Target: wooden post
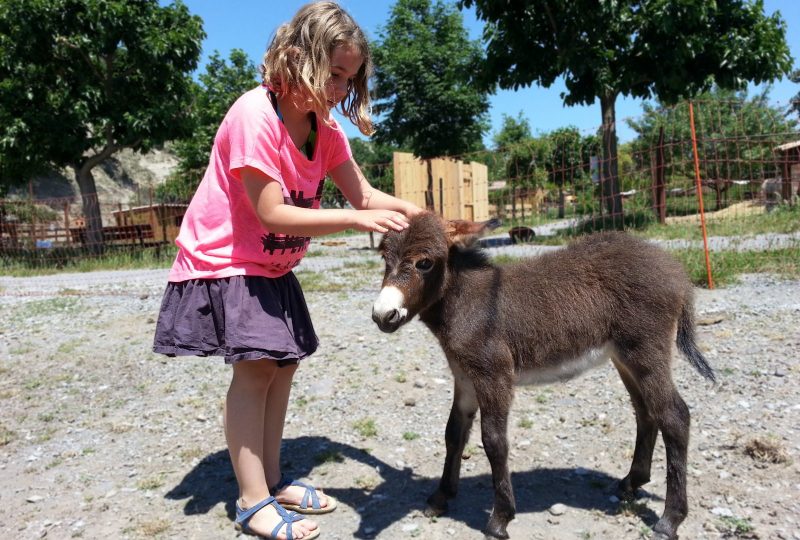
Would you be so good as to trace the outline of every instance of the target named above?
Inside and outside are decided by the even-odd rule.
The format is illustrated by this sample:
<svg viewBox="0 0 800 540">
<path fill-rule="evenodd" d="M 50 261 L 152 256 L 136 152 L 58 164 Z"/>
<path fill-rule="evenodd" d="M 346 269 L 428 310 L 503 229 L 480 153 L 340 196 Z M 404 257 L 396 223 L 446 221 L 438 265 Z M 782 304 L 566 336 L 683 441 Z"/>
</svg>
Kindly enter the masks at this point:
<svg viewBox="0 0 800 540">
<path fill-rule="evenodd" d="M 697 140 L 695 127 L 693 103 L 689 101 L 689 114 L 694 160 L 694 164 L 696 184 L 696 189 L 699 207 L 700 218 L 704 247 L 705 260 L 707 272 L 707 278 L 709 289 L 714 289 L 709 253 L 707 233 L 704 210 L 702 190 L 702 185 L 699 166 L 699 157 L 697 147 Z"/>
<path fill-rule="evenodd" d="M 791 201 L 792 195 L 791 156 L 792 151 L 800 152 L 800 148 L 794 148 L 793 149 L 789 149 L 780 152 L 782 165 L 781 170 L 782 177 L 781 180 L 781 199 L 785 202 Z"/>
<path fill-rule="evenodd" d="M 653 182 L 653 210 L 660 224 L 665 224 L 666 216 L 666 199 L 665 180 L 666 172 L 664 154 L 664 129 L 662 125 L 659 131 L 659 136 L 655 153 L 655 162 L 652 176 Z"/>
<path fill-rule="evenodd" d="M 64 229 L 66 237 L 65 243 L 69 243 L 71 241 L 71 237 L 69 229 L 69 201 L 65 200 L 63 205 L 64 211 Z"/>
<path fill-rule="evenodd" d="M 426 159 L 427 167 L 427 188 L 425 194 L 426 210 L 435 211 L 433 196 L 433 184 L 432 163 L 431 159 Z"/>
</svg>

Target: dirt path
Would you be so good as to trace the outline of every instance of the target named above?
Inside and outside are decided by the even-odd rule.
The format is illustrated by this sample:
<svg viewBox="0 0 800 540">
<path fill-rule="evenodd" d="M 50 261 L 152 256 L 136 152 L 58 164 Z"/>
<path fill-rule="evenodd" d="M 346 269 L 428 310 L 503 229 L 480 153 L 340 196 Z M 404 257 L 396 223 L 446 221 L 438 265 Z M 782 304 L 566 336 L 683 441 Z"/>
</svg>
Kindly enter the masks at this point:
<svg viewBox="0 0 800 540">
<path fill-rule="evenodd" d="M 0 538 L 235 538 L 232 519 L 236 485 L 225 450 L 220 413 L 230 373 L 219 359 L 167 359 L 148 352 L 166 271 L 78 273 L 36 278 L 0 278 Z M 375 260 L 353 291 L 324 285 L 334 277 L 314 276 L 317 290 L 307 296 L 323 347 L 298 371 L 285 431 L 284 470 L 324 486 L 340 500 L 340 510 L 319 519 L 324 539 L 480 538 L 492 502 L 488 463 L 474 430 L 462 471 L 461 490 L 448 515 L 432 521 L 420 513 L 438 478 L 444 455 L 443 433 L 452 397 L 451 376 L 432 336 L 416 321 L 391 337 L 378 333 L 368 317 L 381 272 Z M 800 281 L 780 281 L 760 275 L 727 290 L 699 291 L 700 341 L 721 382 L 710 387 L 682 360 L 676 361 L 675 379 L 694 416 L 689 467 L 690 514 L 680 531 L 682 538 L 800 538 L 799 399 Z M 621 506 L 612 493 L 615 480 L 627 472 L 634 441 L 634 419 L 625 391 L 611 365 L 568 383 L 519 389 L 510 422 L 511 462 L 518 514 L 508 529 L 513 539 L 634 539 L 646 536 L 663 508 L 665 464 L 662 443 L 657 446 L 652 482 L 636 505 Z M 754 440 L 768 441 L 772 453 L 748 455 Z M 376 258 L 359 250 L 354 258 Z"/>
</svg>

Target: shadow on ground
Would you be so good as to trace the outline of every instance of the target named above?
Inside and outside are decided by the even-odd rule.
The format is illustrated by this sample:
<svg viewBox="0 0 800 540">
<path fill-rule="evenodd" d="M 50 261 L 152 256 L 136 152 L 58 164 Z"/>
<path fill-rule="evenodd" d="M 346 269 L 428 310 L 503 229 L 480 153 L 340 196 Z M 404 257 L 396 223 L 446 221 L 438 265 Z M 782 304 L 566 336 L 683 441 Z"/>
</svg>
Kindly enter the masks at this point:
<svg viewBox="0 0 800 540">
<path fill-rule="evenodd" d="M 439 479 L 419 477 L 409 468 L 398 469 L 360 449 L 322 437 L 299 437 L 284 441 L 282 456 L 291 457 L 283 460 L 284 473 L 297 478 L 307 477 L 318 464 L 320 459 L 341 461 L 350 459 L 371 467 L 381 476 L 381 482 L 371 491 L 359 488 L 326 488 L 326 493 L 330 493 L 342 503 L 354 509 L 361 519 L 355 538 L 372 538 L 414 510 L 424 511 L 426 498 L 435 490 Z M 611 516 L 619 512 L 620 504 L 612 500 L 617 479 L 599 471 L 559 468 L 542 468 L 511 474 L 518 514 L 545 512 L 557 502 L 576 509 L 596 510 Z M 171 500 L 188 499 L 184 508 L 184 515 L 204 514 L 220 502 L 224 503 L 228 515 L 233 521 L 235 512 L 234 505 L 238 490 L 227 450 L 222 450 L 206 457 L 164 496 Z M 450 502 L 448 518 L 461 522 L 477 531 L 482 530 L 488 518 L 492 503 L 492 481 L 489 475 L 461 478 L 458 496 Z M 659 517 L 647 507 L 634 508 L 644 523 L 652 528 Z M 655 498 L 652 494 L 640 490 L 640 495 Z"/>
</svg>

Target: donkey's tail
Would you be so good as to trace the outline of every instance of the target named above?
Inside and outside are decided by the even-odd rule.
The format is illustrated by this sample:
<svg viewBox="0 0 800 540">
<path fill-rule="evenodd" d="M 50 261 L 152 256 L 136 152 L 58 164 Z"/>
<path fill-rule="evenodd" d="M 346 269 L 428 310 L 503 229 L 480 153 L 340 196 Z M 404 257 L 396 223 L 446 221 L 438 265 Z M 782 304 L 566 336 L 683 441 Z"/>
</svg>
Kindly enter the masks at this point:
<svg viewBox="0 0 800 540">
<path fill-rule="evenodd" d="M 715 374 L 713 370 L 697 347 L 695 340 L 695 329 L 693 311 L 693 303 L 690 297 L 684 303 L 678 322 L 677 337 L 676 341 L 679 348 L 697 371 L 704 377 L 712 382 L 716 382 Z"/>
</svg>

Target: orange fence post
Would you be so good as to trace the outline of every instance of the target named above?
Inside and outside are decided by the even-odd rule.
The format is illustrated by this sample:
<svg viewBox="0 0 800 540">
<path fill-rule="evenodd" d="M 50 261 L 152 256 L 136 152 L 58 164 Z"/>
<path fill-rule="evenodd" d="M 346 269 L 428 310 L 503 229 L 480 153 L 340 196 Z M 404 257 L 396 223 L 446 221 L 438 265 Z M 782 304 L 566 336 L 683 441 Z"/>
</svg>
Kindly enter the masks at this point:
<svg viewBox="0 0 800 540">
<path fill-rule="evenodd" d="M 704 210 L 701 179 L 700 175 L 696 131 L 695 127 L 693 103 L 689 100 L 689 114 L 693 151 L 696 187 L 704 247 L 704 251 L 708 285 L 710 290 L 714 288 L 713 284 L 711 267 L 709 254 L 707 233 Z"/>
</svg>

